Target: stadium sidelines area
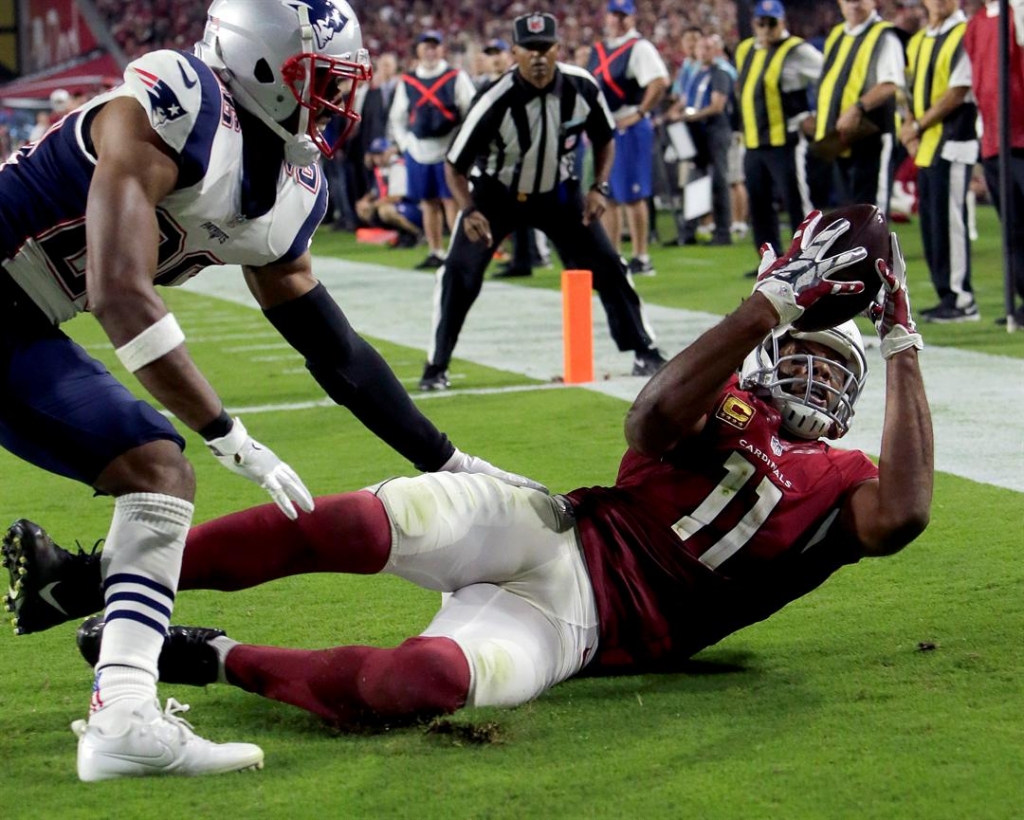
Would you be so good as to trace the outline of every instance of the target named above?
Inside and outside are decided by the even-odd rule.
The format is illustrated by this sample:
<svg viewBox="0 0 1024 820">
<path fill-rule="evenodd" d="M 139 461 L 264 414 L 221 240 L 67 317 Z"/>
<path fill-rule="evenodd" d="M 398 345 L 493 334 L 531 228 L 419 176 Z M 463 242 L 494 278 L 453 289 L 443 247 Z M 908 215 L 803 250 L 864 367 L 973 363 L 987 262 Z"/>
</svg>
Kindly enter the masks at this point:
<svg viewBox="0 0 1024 820">
<path fill-rule="evenodd" d="M 922 367 L 933 415 L 937 470 L 1024 493 L 1024 472 L 1018 468 L 1024 442 L 1024 417 L 1013 411 L 1024 379 L 1024 360 L 929 345 L 922 353 Z M 459 358 L 551 383 L 562 378 L 561 296 L 555 292 L 488 281 L 467 319 L 456 350 L 455 377 Z M 332 293 L 360 334 L 423 350 L 429 345 L 434 279 L 419 272 L 317 256 L 313 265 L 316 275 Z M 645 381 L 628 375 L 633 355 L 616 351 L 608 333 L 604 312 L 596 295 L 593 301 L 595 369 L 597 380 L 583 387 L 631 402 Z M 841 444 L 878 455 L 884 407 L 884 371 L 874 338 L 866 333 L 870 373 L 853 428 Z M 658 335 L 658 344 L 667 356 L 677 352 L 720 318 L 716 315 L 647 304 L 647 315 Z M 210 269 L 187 284 L 186 289 L 256 307 L 236 268 Z M 415 398 L 432 398 L 467 392 L 459 389 L 443 394 L 419 394 L 412 389 Z M 265 409 L 287 409 L 278 404 Z M 262 408 L 249 407 L 247 415 Z"/>
</svg>

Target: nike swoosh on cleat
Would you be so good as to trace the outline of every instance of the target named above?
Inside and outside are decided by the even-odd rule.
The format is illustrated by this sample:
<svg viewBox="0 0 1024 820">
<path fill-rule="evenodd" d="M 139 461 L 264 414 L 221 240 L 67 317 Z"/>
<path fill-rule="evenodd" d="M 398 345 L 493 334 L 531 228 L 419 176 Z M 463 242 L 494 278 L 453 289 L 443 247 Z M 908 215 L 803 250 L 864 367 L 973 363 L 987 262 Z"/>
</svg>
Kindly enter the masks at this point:
<svg viewBox="0 0 1024 820">
<path fill-rule="evenodd" d="M 59 582 L 52 582 L 39 590 L 39 597 L 62 614 L 66 616 L 68 615 L 67 611 L 56 601 L 52 594 L 52 590 Z"/>
<path fill-rule="evenodd" d="M 122 760 L 128 762 L 156 769 L 164 769 L 171 765 L 175 759 L 175 755 L 170 749 L 164 748 L 159 755 L 146 756 L 135 754 L 120 753 L 104 751 L 100 753 L 105 757 Z"/>
<path fill-rule="evenodd" d="M 184 84 L 187 89 L 193 88 L 196 85 L 197 81 L 196 79 L 190 80 L 188 75 L 183 64 L 179 62 L 178 65 Z"/>
</svg>

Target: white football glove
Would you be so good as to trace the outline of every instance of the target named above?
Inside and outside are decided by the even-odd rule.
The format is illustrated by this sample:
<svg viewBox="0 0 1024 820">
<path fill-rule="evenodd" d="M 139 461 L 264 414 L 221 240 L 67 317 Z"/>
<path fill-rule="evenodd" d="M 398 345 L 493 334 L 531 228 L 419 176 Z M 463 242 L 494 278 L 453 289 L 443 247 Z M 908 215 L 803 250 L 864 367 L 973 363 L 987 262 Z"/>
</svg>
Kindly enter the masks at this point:
<svg viewBox="0 0 1024 820">
<path fill-rule="evenodd" d="M 548 493 L 548 489 L 543 485 L 520 475 L 502 470 L 480 458 L 465 454 L 456 447 L 454 453 L 446 463 L 437 470 L 455 473 L 475 473 L 489 475 L 513 486 L 529 488 Z"/>
<path fill-rule="evenodd" d="M 922 349 L 924 345 L 922 337 L 918 332 L 911 311 L 909 294 L 906 282 L 906 264 L 896 234 L 890 233 L 891 267 L 882 260 L 876 261 L 876 269 L 883 284 L 883 301 L 873 305 L 870 314 L 880 338 L 880 351 L 883 358 L 887 360 L 898 353 L 911 348 Z"/>
<path fill-rule="evenodd" d="M 207 446 L 218 461 L 232 472 L 248 479 L 266 490 L 277 505 L 289 519 L 294 520 L 299 516 L 293 501 L 304 511 L 311 512 L 314 508 L 313 498 L 297 474 L 272 451 L 250 437 L 240 419 L 235 417 L 230 431 L 224 436 L 206 441 Z"/>
<path fill-rule="evenodd" d="M 810 213 L 800 225 L 786 254 L 779 258 L 769 243 L 761 248 L 761 260 L 754 289 L 769 300 L 780 316 L 780 325 L 790 324 L 801 316 L 805 310 L 822 297 L 831 294 L 855 294 L 863 291 L 866 283 L 833 281 L 828 278 L 831 273 L 861 261 L 868 253 L 865 247 L 856 247 L 832 256 L 826 256 L 837 239 L 850 228 L 850 222 L 845 219 L 837 220 L 817 234 L 817 228 L 824 215 L 816 210 Z"/>
</svg>

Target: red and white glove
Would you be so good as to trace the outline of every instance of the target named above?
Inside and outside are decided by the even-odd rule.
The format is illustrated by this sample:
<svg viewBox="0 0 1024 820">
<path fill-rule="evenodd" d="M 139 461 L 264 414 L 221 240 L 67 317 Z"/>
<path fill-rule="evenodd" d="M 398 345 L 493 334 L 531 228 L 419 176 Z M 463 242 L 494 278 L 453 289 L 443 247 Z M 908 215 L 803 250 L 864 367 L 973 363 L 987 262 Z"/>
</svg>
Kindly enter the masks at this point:
<svg viewBox="0 0 1024 820">
<path fill-rule="evenodd" d="M 817 228 L 823 216 L 819 210 L 813 210 L 798 227 L 788 252 L 780 258 L 770 244 L 763 245 L 754 292 L 760 293 L 768 299 L 779 314 L 781 326 L 790 324 L 801 316 L 805 310 L 827 294 L 856 294 L 864 291 L 865 283 L 858 281 L 844 282 L 829 280 L 830 274 L 863 260 L 867 255 L 866 248 L 859 246 L 831 256 L 827 255 L 834 242 L 850 228 L 850 222 L 845 219 L 837 220 L 817 234 Z"/>
<path fill-rule="evenodd" d="M 274 452 L 253 440 L 240 420 L 236 417 L 229 432 L 224 436 L 206 441 L 206 445 L 217 460 L 230 471 L 257 484 L 269 493 L 275 503 L 289 519 L 294 520 L 299 516 L 293 502 L 306 512 L 314 510 L 314 502 L 310 493 L 293 469 L 278 458 Z"/>
<path fill-rule="evenodd" d="M 480 458 L 466 454 L 456 448 L 454 453 L 446 463 L 437 470 L 455 473 L 475 473 L 489 475 L 513 486 L 529 488 L 548 493 L 547 487 L 521 475 L 505 471 Z"/>
<path fill-rule="evenodd" d="M 870 314 L 880 338 L 880 349 L 882 357 L 887 360 L 896 354 L 910 348 L 922 349 L 924 345 L 922 337 L 917 331 L 911 312 L 909 294 L 906 283 L 906 264 L 895 233 L 890 233 L 890 243 L 891 267 L 882 260 L 876 261 L 876 269 L 883 284 L 883 301 L 872 306 Z"/>
</svg>

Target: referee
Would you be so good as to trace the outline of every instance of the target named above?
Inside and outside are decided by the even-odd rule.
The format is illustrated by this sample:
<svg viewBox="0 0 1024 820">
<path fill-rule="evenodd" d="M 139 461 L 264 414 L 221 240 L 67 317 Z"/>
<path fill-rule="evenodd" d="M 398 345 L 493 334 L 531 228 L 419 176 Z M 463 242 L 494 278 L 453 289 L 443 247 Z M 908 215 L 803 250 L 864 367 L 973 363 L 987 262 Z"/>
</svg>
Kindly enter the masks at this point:
<svg viewBox="0 0 1024 820">
<path fill-rule="evenodd" d="M 502 239 L 519 226 L 541 229 L 549 236 L 566 267 L 592 270 L 594 286 L 603 302 L 612 336 L 621 351 L 634 351 L 633 375 L 650 376 L 666 361 L 653 345 L 653 334 L 644 321 L 641 304 L 624 265 L 601 226 L 600 218 L 608 203 L 608 180 L 614 156 L 613 119 L 595 80 L 585 69 L 557 62 L 557 22 L 551 14 L 532 13 L 514 19 L 514 70 L 506 73 L 479 96 L 468 113 L 447 154 L 446 173 L 448 185 L 460 209 L 447 259 L 439 269 L 434 301 L 433 342 L 419 387 L 423 390 L 442 390 L 449 386 L 446 372 L 462 325 L 481 288 L 485 269 Z M 595 184 L 584 194 L 572 173 L 576 146 L 585 134 L 593 145 Z"/>
</svg>

